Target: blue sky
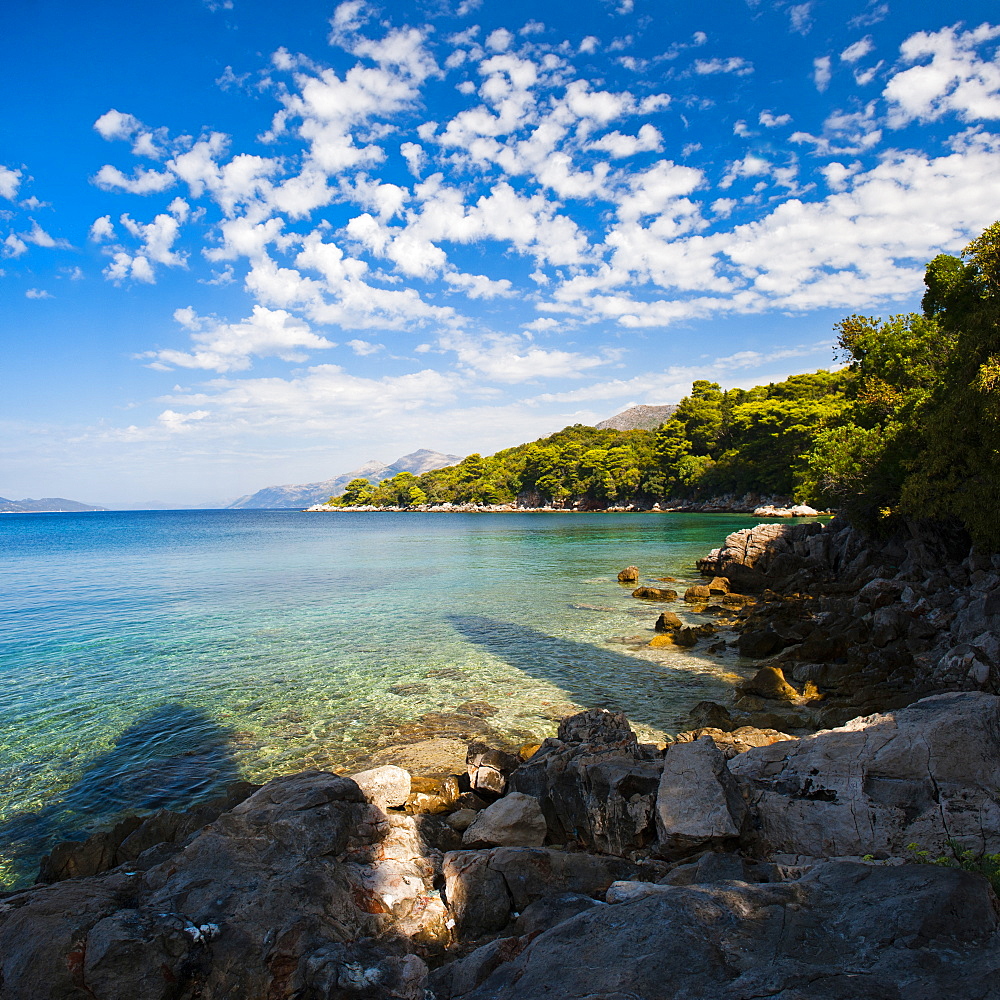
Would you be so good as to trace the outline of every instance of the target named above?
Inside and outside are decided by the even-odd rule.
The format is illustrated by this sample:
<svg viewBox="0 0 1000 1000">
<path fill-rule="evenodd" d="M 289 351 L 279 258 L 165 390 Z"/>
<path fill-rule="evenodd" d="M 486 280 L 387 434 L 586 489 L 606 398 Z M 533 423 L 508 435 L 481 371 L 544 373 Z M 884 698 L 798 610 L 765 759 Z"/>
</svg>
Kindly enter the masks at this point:
<svg viewBox="0 0 1000 1000">
<path fill-rule="evenodd" d="M 152 498 L 182 504 L 238 495 L 272 483 L 316 480 L 421 447 L 455 453 L 490 452 L 578 422 L 595 422 L 632 404 L 677 401 L 696 377 L 744 387 L 832 364 L 832 324 L 852 312 L 886 315 L 918 306 L 924 262 L 940 250 L 954 252 L 1000 215 L 1000 20 L 993 3 L 812 2 L 723 1 L 709 6 L 606 0 L 570 4 L 445 0 L 383 4 L 198 0 L 149 3 L 24 0 L 4 12 L 6 79 L 0 159 L 0 293 L 3 339 L 0 496 L 62 495 L 112 506 Z"/>
</svg>

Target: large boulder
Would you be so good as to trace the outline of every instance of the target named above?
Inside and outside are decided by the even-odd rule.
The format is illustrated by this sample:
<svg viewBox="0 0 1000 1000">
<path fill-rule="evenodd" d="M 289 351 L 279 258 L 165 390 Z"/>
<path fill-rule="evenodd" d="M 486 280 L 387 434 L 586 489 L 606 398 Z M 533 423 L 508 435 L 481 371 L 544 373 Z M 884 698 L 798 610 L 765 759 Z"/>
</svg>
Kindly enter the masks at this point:
<svg viewBox="0 0 1000 1000">
<path fill-rule="evenodd" d="M 654 806 L 663 762 L 657 747 L 639 744 L 624 715 L 593 709 L 562 721 L 557 737 L 546 739 L 539 750 L 509 777 L 509 789 L 534 796 L 541 804 L 552 842 L 574 841 L 607 854 L 623 855 L 651 844 L 655 838 Z"/>
<path fill-rule="evenodd" d="M 468 846 L 521 846 L 534 847 L 543 845 L 547 830 L 545 817 L 537 800 L 531 796 L 517 792 L 512 792 L 477 814 L 476 819 L 464 830 L 463 843 Z"/>
<path fill-rule="evenodd" d="M 735 589 L 755 592 L 774 585 L 799 567 L 804 557 L 817 550 L 807 544 L 812 536 L 819 536 L 825 528 L 820 522 L 795 525 L 769 523 L 738 531 L 727 536 L 724 545 L 698 561 L 697 565 L 703 575 L 711 577 L 724 577 Z"/>
<path fill-rule="evenodd" d="M 489 850 L 448 852 L 444 857 L 445 894 L 456 933 L 461 939 L 477 938 L 487 933 L 501 930 L 530 905 L 546 897 L 572 893 L 603 900 L 608 888 L 616 881 L 656 877 L 660 872 L 656 865 L 640 865 L 621 858 L 541 848 L 500 847 Z"/>
<path fill-rule="evenodd" d="M 995 998 L 1000 974 L 1000 924 L 996 897 L 984 879 L 966 872 L 929 866 L 878 867 L 848 862 L 826 862 L 794 882 L 752 885 L 737 880 L 685 887 L 653 885 L 628 894 L 629 901 L 590 909 L 549 929 L 467 992 L 450 994 L 453 1000 L 688 1000 L 746 1000 L 765 996 L 777 1000 L 898 1000 L 902 997 Z"/>
<path fill-rule="evenodd" d="M 695 741 L 671 744 L 666 755 L 656 801 L 656 824 L 660 850 L 666 854 L 682 855 L 697 849 L 731 841 L 739 836 L 745 808 L 737 784 L 728 771 L 726 755 L 706 736 Z"/>
<path fill-rule="evenodd" d="M 218 1000 L 235 997 L 325 996 L 361 975 L 370 997 L 421 997 L 427 968 L 411 951 L 443 948 L 450 938 L 445 905 L 434 885 L 433 853 L 422 838 L 416 817 L 385 813 L 349 778 L 321 772 L 307 772 L 274 780 L 210 824 L 167 860 L 143 872 L 123 865 L 110 874 L 31 889 L 0 900 L 0 981 L 4 1000 L 99 997 L 103 1000 Z"/>
<path fill-rule="evenodd" d="M 896 712 L 856 719 L 843 726 L 804 739 L 754 748 L 730 761 L 728 770 L 742 782 L 748 805 L 752 840 L 759 849 L 816 857 L 859 856 L 881 852 L 903 856 L 910 842 L 934 852 L 946 851 L 950 840 L 977 852 L 1000 853 L 1000 697 L 978 692 L 958 692 L 929 697 Z"/>
</svg>

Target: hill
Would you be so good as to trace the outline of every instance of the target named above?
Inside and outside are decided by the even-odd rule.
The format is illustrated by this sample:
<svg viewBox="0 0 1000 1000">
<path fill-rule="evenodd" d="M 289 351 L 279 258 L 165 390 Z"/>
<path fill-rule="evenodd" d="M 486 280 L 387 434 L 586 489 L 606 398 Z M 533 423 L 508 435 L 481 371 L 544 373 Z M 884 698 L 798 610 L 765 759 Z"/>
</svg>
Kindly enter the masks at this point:
<svg viewBox="0 0 1000 1000">
<path fill-rule="evenodd" d="M 654 430 L 672 417 L 679 407 L 675 404 L 666 404 L 662 405 L 637 405 L 596 424 L 596 428 L 602 430 L 608 429 L 621 431 L 636 430 Z"/>
<path fill-rule="evenodd" d="M 265 487 L 252 494 L 241 497 L 229 504 L 226 509 L 298 509 L 327 501 L 331 496 L 340 493 L 352 479 L 361 478 L 377 483 L 406 471 L 417 475 L 455 464 L 461 460 L 461 456 L 448 455 L 426 449 L 420 449 L 396 459 L 388 465 L 375 459 L 354 470 L 323 481 L 301 484 L 290 484 Z"/>
<path fill-rule="evenodd" d="M 57 512 L 102 511 L 108 508 L 91 505 L 63 498 L 56 498 L 26 499 L 15 501 L 0 497 L 0 513 Z"/>
</svg>

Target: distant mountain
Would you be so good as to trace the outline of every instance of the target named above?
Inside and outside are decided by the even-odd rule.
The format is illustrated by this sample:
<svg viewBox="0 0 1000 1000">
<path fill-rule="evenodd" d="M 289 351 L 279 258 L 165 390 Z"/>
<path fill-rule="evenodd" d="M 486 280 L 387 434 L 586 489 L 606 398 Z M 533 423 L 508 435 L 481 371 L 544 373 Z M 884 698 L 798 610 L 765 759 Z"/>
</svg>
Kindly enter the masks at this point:
<svg viewBox="0 0 1000 1000">
<path fill-rule="evenodd" d="M 0 497 L 0 513 L 55 512 L 102 511 L 108 509 L 63 498 L 26 499 L 15 501 Z"/>
<path fill-rule="evenodd" d="M 677 404 L 667 404 L 663 405 L 637 405 L 596 424 L 597 429 L 612 429 L 622 431 L 641 429 L 646 430 L 653 430 L 672 417 L 677 409 Z"/>
<path fill-rule="evenodd" d="M 461 462 L 462 456 L 448 455 L 425 449 L 421 449 L 397 459 L 389 465 L 373 460 L 354 470 L 324 481 L 304 484 L 292 484 L 266 487 L 252 494 L 241 497 L 228 505 L 228 509 L 264 508 L 269 509 L 296 509 L 326 502 L 331 496 L 341 494 L 349 481 L 355 478 L 364 478 L 375 484 L 405 471 L 417 475 Z"/>
</svg>

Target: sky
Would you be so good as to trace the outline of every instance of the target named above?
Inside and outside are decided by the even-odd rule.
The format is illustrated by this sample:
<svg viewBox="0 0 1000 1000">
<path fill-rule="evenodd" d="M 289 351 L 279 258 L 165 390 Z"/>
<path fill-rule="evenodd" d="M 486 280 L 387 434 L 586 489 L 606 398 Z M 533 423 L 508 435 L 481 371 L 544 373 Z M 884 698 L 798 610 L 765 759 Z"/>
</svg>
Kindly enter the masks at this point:
<svg viewBox="0 0 1000 1000">
<path fill-rule="evenodd" d="M 747 387 L 834 365 L 835 322 L 853 313 L 884 316 L 919 308 L 924 264 L 938 252 L 956 253 L 1000 214 L 1000 16 L 993 2 L 721 0 L 708 6 L 648 0 L 578 0 L 574 3 L 479 0 L 398 0 L 392 3 L 247 0 L 18 0 L 3 12 L 7 85 L 0 96 L 0 497 L 61 496 L 107 506 L 216 503 L 271 484 L 315 481 L 417 449 L 485 454 L 638 405 L 677 402 L 697 377 Z"/>
</svg>

